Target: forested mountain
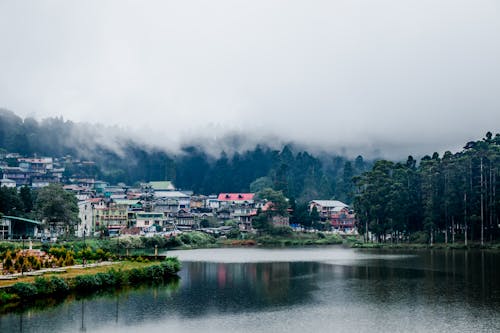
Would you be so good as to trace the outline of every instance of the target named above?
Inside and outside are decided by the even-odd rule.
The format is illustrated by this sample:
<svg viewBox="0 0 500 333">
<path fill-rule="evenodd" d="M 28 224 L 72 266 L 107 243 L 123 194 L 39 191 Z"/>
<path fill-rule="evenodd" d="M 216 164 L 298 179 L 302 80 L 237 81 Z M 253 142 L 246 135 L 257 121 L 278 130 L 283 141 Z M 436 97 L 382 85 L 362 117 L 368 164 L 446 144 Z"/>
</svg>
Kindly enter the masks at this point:
<svg viewBox="0 0 500 333">
<path fill-rule="evenodd" d="M 437 236 L 440 241 L 454 241 L 456 236 L 463 240 L 478 240 L 482 242 L 498 239 L 499 233 L 500 198 L 498 194 L 500 189 L 499 177 L 500 167 L 500 134 L 493 135 L 489 131 L 483 139 L 466 143 L 463 150 L 454 154 L 448 151 L 441 156 L 437 153 L 422 158 L 419 164 L 410 156 L 405 163 L 395 163 L 390 161 L 380 160 L 375 163 L 372 170 L 355 177 L 356 191 L 355 207 L 362 232 L 367 228 L 381 239 L 391 234 L 393 240 L 417 231 L 423 231 L 431 244 Z"/>
<path fill-rule="evenodd" d="M 286 145 L 279 150 L 273 149 L 265 145 L 258 145 L 252 149 L 235 153 L 230 156 L 224 152 L 215 157 L 205 152 L 202 148 L 194 146 L 186 146 L 177 154 L 170 154 L 158 148 L 151 148 L 129 139 L 126 133 L 120 132 L 115 135 L 103 135 L 109 128 L 74 123 L 60 118 L 50 118 L 40 121 L 30 118 L 23 119 L 8 110 L 0 110 L 0 148 L 7 152 L 16 152 L 26 156 L 49 156 L 58 157 L 70 155 L 75 158 L 94 160 L 97 165 L 83 169 L 72 164 L 65 165 L 67 178 L 74 175 L 90 176 L 114 183 L 123 182 L 130 184 L 142 181 L 172 179 L 177 187 L 205 194 L 225 192 L 237 192 L 256 191 L 268 185 L 283 191 L 285 195 L 302 202 L 315 198 L 332 198 L 352 203 L 353 186 L 352 177 L 370 168 L 372 163 L 364 161 L 360 155 L 352 161 L 344 157 L 327 154 L 316 156 L 306 151 L 301 151 L 291 145 Z"/>
</svg>

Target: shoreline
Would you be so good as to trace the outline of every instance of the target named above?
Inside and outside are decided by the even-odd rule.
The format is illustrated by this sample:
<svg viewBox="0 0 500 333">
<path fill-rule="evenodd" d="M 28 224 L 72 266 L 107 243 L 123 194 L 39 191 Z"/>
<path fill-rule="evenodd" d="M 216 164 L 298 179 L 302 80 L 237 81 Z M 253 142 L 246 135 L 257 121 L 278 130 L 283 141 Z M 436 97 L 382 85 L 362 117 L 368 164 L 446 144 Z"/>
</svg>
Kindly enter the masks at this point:
<svg viewBox="0 0 500 333">
<path fill-rule="evenodd" d="M 163 283 L 176 279 L 181 268 L 181 264 L 176 257 L 168 257 L 162 261 L 141 262 L 123 261 L 113 263 L 104 263 L 95 264 L 91 267 L 79 265 L 64 267 L 65 271 L 52 271 L 39 275 L 24 275 L 20 277 L 16 276 L 16 280 L 0 280 L 0 313 L 11 312 L 40 301 L 55 299 L 64 299 L 73 294 L 82 295 L 89 295 L 97 292 L 113 290 L 149 283 Z"/>
</svg>

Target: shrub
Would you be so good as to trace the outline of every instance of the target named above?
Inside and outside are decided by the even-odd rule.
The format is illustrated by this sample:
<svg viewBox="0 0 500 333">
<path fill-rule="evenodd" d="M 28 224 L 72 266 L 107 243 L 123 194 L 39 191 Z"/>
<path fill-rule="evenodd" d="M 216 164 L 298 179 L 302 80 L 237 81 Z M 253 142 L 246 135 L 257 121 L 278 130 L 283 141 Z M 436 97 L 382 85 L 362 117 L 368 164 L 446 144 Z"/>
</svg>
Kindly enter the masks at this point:
<svg viewBox="0 0 500 333">
<path fill-rule="evenodd" d="M 19 300 L 19 296 L 15 294 L 4 292 L 6 291 L 0 290 L 0 305 L 9 303 L 15 301 Z"/>
<path fill-rule="evenodd" d="M 145 278 L 145 276 L 144 271 L 136 268 L 134 268 L 128 272 L 128 280 L 130 284 L 134 285 L 142 282 Z"/>
<path fill-rule="evenodd" d="M 11 287 L 12 292 L 16 294 L 22 299 L 29 299 L 34 298 L 37 294 L 37 288 L 32 284 L 28 283 L 18 282 Z"/>
<path fill-rule="evenodd" d="M 67 250 L 63 247 L 51 247 L 48 252 L 52 255 L 58 259 L 67 257 L 66 256 L 66 254 Z"/>
<path fill-rule="evenodd" d="M 164 276 L 164 270 L 162 266 L 160 265 L 153 265 L 155 266 L 150 266 L 145 269 L 145 274 L 146 278 L 150 280 L 157 281 L 162 280 Z"/>
<path fill-rule="evenodd" d="M 5 255 L 4 264 L 3 262 L 3 267 L 5 270 L 9 270 L 13 267 L 12 254 L 10 250 L 7 250 Z"/>
<path fill-rule="evenodd" d="M 54 294 L 58 295 L 67 293 L 69 291 L 69 287 L 66 281 L 63 279 L 59 277 L 55 277 L 55 276 L 51 278 L 50 282 L 53 294 Z"/>
<path fill-rule="evenodd" d="M 34 285 L 36 289 L 38 294 L 45 295 L 51 294 L 53 292 L 52 287 L 52 285 L 49 280 L 46 279 L 42 277 L 37 277 L 35 280 L 35 281 Z"/>
<path fill-rule="evenodd" d="M 273 227 L 269 228 L 268 232 L 270 235 L 277 236 L 289 236 L 293 234 L 293 229 L 289 227 L 283 226 L 285 227 Z"/>
<path fill-rule="evenodd" d="M 170 248 L 179 247 L 183 245 L 183 244 L 179 237 L 177 237 L 173 236 L 166 239 L 165 247 Z"/>
<path fill-rule="evenodd" d="M 100 249 L 97 249 L 93 257 L 93 259 L 101 260 L 105 260 L 106 258 L 106 253 L 102 248 L 98 248 Z"/>
<path fill-rule="evenodd" d="M 82 292 L 85 292 L 97 290 L 101 287 L 101 281 L 99 276 L 97 275 L 79 275 L 81 276 L 77 276 L 74 280 L 74 286 L 75 290 Z"/>
<path fill-rule="evenodd" d="M 64 263 L 65 266 L 70 266 L 74 265 L 74 258 L 72 254 L 72 251 L 68 251 L 65 258 Z"/>
<path fill-rule="evenodd" d="M 179 272 L 181 268 L 181 264 L 177 257 L 167 257 L 162 263 L 162 265 L 166 266 L 170 266 L 175 273 Z"/>
<path fill-rule="evenodd" d="M 114 287 L 118 284 L 115 275 L 111 272 L 107 272 L 105 273 L 97 273 L 95 276 L 96 279 L 100 281 L 99 287 L 105 288 Z"/>
</svg>

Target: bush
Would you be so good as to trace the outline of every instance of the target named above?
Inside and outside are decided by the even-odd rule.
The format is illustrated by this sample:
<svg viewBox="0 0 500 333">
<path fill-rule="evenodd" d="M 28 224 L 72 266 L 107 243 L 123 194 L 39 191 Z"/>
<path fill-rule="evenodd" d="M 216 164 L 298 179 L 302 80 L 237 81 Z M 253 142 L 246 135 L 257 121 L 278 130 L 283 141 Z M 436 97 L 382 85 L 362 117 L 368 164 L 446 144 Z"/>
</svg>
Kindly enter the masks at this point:
<svg viewBox="0 0 500 333">
<path fill-rule="evenodd" d="M 10 250 L 7 250 L 5 255 L 5 259 L 3 265 L 3 269 L 7 270 L 11 270 L 9 269 L 13 268 L 12 254 Z"/>
<path fill-rule="evenodd" d="M 179 237 L 176 237 L 174 236 L 166 239 L 165 247 L 170 248 L 179 247 L 183 245 L 183 244 Z"/>
<path fill-rule="evenodd" d="M 50 281 L 42 277 L 37 277 L 35 280 L 35 281 L 34 285 L 37 290 L 38 294 L 43 295 L 47 295 L 52 293 L 53 292 L 51 283 L 50 282 Z"/>
<path fill-rule="evenodd" d="M 6 291 L 0 290 L 0 305 L 5 304 L 19 300 L 19 296 L 15 294 L 4 292 Z"/>
<path fill-rule="evenodd" d="M 141 239 L 143 243 L 144 247 L 149 248 L 155 248 L 156 245 L 159 248 L 164 248 L 167 242 L 166 238 L 158 236 L 153 236 L 155 237 L 145 237 L 141 238 Z"/>
<path fill-rule="evenodd" d="M 114 287 L 118 285 L 118 282 L 115 275 L 110 271 L 111 272 L 102 273 L 98 273 L 95 275 L 95 279 L 100 281 L 99 282 L 99 288 L 105 288 Z"/>
<path fill-rule="evenodd" d="M 174 273 L 176 273 L 180 271 L 181 267 L 181 263 L 178 259 L 177 257 L 167 257 L 162 263 L 162 265 L 172 267 Z"/>
<path fill-rule="evenodd" d="M 68 251 L 65 258 L 64 263 L 65 266 L 71 266 L 75 264 L 74 258 L 72 254 L 72 251 Z"/>
<path fill-rule="evenodd" d="M 101 287 L 102 284 L 99 276 L 97 275 L 80 275 L 82 276 L 77 276 L 74 280 L 74 289 L 80 292 L 85 292 L 97 290 Z"/>
<path fill-rule="evenodd" d="M 150 266 L 145 269 L 145 277 L 149 280 L 156 281 L 163 280 L 164 275 L 164 271 L 163 266 L 159 265 L 153 265 L 155 266 Z"/>
<path fill-rule="evenodd" d="M 144 271 L 140 269 L 134 268 L 128 272 L 128 282 L 133 285 L 141 283 L 145 278 L 145 276 Z"/>
<path fill-rule="evenodd" d="M 5 252 L 11 250 L 9 251 L 14 251 L 17 247 L 18 246 L 14 243 L 10 242 L 0 242 L 0 253 Z"/>
<path fill-rule="evenodd" d="M 289 227 L 271 227 L 270 229 L 269 227 L 268 233 L 273 236 L 289 236 L 293 234 L 293 229 Z"/>
<path fill-rule="evenodd" d="M 37 296 L 37 288 L 32 284 L 28 283 L 18 282 L 11 287 L 12 292 L 16 294 L 22 299 L 29 299 L 33 298 Z"/>
<path fill-rule="evenodd" d="M 52 290 L 52 293 L 58 295 L 64 294 L 68 292 L 70 288 L 66 281 L 64 279 L 57 277 L 52 277 L 50 281 L 51 286 Z"/>
</svg>

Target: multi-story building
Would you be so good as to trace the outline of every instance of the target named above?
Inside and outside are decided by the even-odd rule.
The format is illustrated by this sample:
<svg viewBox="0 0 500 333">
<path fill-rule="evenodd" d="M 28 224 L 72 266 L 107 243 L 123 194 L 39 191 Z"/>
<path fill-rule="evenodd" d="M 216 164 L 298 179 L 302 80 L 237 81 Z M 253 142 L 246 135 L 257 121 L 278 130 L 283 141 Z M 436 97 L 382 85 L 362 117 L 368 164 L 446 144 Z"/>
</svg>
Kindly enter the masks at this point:
<svg viewBox="0 0 500 333">
<path fill-rule="evenodd" d="M 312 200 L 309 204 L 309 208 L 312 213 L 315 206 L 321 220 L 322 221 L 330 224 L 333 229 L 344 232 L 351 232 L 355 231 L 355 221 L 356 223 L 355 215 L 348 205 L 342 202 L 335 200 Z"/>
</svg>

